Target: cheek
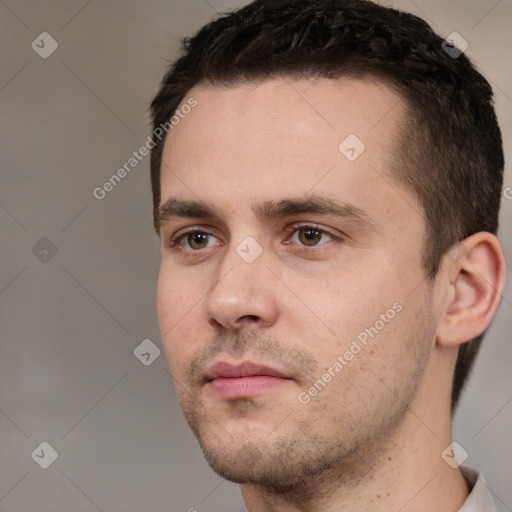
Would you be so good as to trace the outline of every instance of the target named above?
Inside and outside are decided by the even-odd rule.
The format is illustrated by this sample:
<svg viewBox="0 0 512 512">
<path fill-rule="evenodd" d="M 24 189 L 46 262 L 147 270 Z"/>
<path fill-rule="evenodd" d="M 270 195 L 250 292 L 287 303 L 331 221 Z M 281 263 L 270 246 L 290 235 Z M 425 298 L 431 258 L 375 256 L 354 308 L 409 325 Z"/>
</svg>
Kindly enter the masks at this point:
<svg viewBox="0 0 512 512">
<path fill-rule="evenodd" d="M 201 297 L 202 288 L 197 285 L 200 283 L 192 281 L 187 274 L 175 266 L 163 259 L 161 263 L 158 281 L 157 298 L 158 313 L 160 325 L 165 324 L 168 329 L 175 323 L 177 327 L 180 319 L 198 303 Z"/>
<path fill-rule="evenodd" d="M 408 302 L 399 311 L 395 310 L 386 316 L 386 309 L 382 312 L 387 322 L 379 321 L 379 313 L 376 318 L 367 322 L 363 329 L 359 329 L 359 336 L 341 336 L 336 355 L 341 355 L 342 370 L 331 372 L 337 375 L 318 401 L 318 406 L 325 405 L 328 418 L 334 423 L 341 421 L 339 404 L 343 402 L 343 421 L 348 424 L 365 425 L 371 417 L 373 424 L 386 423 L 393 417 L 402 413 L 404 408 L 412 403 L 422 381 L 424 373 L 429 363 L 432 332 L 429 331 L 428 305 Z M 336 362 L 336 357 L 331 357 L 331 361 L 325 363 L 324 372 Z"/>
<path fill-rule="evenodd" d="M 193 332 L 191 324 L 195 309 L 199 307 L 197 294 L 178 273 L 174 272 L 162 262 L 158 281 L 157 300 L 158 318 L 163 344 L 173 376 L 180 365 L 180 360 L 186 356 L 186 348 L 192 346 L 184 336 L 185 332 Z M 186 345 L 182 340 L 187 340 Z"/>
<path fill-rule="evenodd" d="M 400 296 L 399 290 L 394 290 L 391 283 L 382 281 L 383 273 L 375 274 L 368 272 L 345 272 L 341 269 L 334 269 L 328 275 L 301 277 L 289 277 L 289 282 L 293 283 L 292 289 L 301 303 L 304 323 L 311 327 L 315 324 L 325 333 L 326 337 L 337 341 L 350 339 L 379 319 L 379 315 L 386 312 Z M 299 310 L 292 308 L 291 315 L 297 315 Z"/>
<path fill-rule="evenodd" d="M 314 344 L 309 345 L 313 351 L 322 371 L 328 371 L 341 355 L 344 368 L 339 374 L 334 370 L 338 384 L 344 386 L 349 382 L 355 382 L 364 378 L 372 380 L 375 373 L 392 376 L 399 361 L 406 366 L 414 366 L 417 362 L 418 329 L 421 324 L 417 319 L 419 305 L 398 286 L 396 281 L 382 278 L 383 274 L 377 275 L 366 274 L 333 281 L 323 287 L 323 293 L 309 289 L 309 295 L 304 294 L 304 300 L 318 315 L 330 331 L 326 330 L 314 316 L 309 323 L 309 328 L 314 322 L 328 334 L 324 337 L 317 337 Z M 373 369 L 371 374 L 364 377 L 369 368 Z"/>
</svg>

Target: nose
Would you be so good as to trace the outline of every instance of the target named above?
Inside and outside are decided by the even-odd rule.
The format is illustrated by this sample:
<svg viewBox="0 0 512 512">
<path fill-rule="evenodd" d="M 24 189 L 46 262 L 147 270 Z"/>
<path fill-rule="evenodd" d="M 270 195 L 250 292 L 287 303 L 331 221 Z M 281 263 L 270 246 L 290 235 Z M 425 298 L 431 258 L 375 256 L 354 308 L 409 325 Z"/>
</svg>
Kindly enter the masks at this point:
<svg viewBox="0 0 512 512">
<path fill-rule="evenodd" d="M 208 323 L 216 329 L 239 330 L 243 327 L 269 327 L 275 323 L 279 315 L 279 310 L 276 298 L 277 283 L 275 282 L 276 278 L 272 271 L 268 268 L 269 261 L 265 249 L 255 261 L 250 262 L 245 261 L 236 250 L 236 247 L 229 247 L 219 265 L 215 274 L 214 281 L 204 301 L 204 311 Z"/>
</svg>

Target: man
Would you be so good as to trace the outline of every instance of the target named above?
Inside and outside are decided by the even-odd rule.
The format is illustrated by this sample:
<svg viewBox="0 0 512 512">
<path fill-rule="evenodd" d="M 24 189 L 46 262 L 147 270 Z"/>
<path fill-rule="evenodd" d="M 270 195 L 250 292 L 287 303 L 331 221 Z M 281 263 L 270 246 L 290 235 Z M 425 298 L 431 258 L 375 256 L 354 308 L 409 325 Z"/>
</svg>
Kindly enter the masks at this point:
<svg viewBox="0 0 512 512">
<path fill-rule="evenodd" d="M 260 0 L 211 23 L 185 44 L 185 54 L 170 68 L 152 105 L 155 140 L 151 164 L 155 227 L 163 245 L 157 304 L 163 341 L 184 415 L 212 468 L 223 477 L 239 484 L 248 511 L 486 511 L 494 509 L 483 479 L 456 461 L 463 448 L 451 443 L 451 418 L 483 335 L 496 312 L 504 285 L 505 259 L 496 235 L 503 170 L 502 144 L 489 84 L 451 43 L 446 44 L 420 18 L 363 0 Z"/>
</svg>

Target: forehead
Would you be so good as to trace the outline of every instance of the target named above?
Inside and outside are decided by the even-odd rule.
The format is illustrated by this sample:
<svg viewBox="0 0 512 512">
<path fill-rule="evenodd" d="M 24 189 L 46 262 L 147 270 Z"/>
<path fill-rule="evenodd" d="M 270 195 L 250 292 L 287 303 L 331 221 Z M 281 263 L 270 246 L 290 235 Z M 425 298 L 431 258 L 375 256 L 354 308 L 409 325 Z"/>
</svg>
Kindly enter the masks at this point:
<svg viewBox="0 0 512 512">
<path fill-rule="evenodd" d="M 293 80 L 282 78 L 257 84 L 251 83 L 227 87 L 200 85 L 192 88 L 184 102 L 194 97 L 198 105 L 181 119 L 166 138 L 161 171 L 162 203 L 170 196 L 181 196 L 185 198 L 218 201 L 221 207 L 240 208 L 239 202 L 244 198 L 253 204 L 259 200 L 278 200 L 286 196 L 298 196 L 311 192 L 331 195 L 353 203 L 372 204 L 378 217 L 380 209 L 394 210 L 406 207 L 403 200 L 385 184 L 391 180 L 390 170 L 394 145 L 405 111 L 401 97 L 381 82 L 372 80 L 338 79 Z M 414 198 L 408 197 L 406 203 L 414 202 Z M 401 189 L 400 194 L 407 195 L 407 191 Z M 401 185 L 394 183 L 395 191 Z"/>
<path fill-rule="evenodd" d="M 402 98 L 382 82 L 371 78 L 363 80 L 342 78 L 334 80 L 323 79 L 295 80 L 282 78 L 262 82 L 220 87 L 205 84 L 194 87 L 185 99 L 194 97 L 199 104 L 187 117 L 187 122 L 175 127 L 168 139 L 173 139 L 175 134 L 190 135 L 189 129 L 199 135 L 214 135 L 219 144 L 225 136 L 232 137 L 236 129 L 238 145 L 246 140 L 246 148 L 251 147 L 256 129 L 261 133 L 279 130 L 280 136 L 297 137 L 307 143 L 322 143 L 327 148 L 332 148 L 344 133 L 354 133 L 371 144 L 374 137 L 387 137 L 403 115 Z M 269 136 L 266 145 L 276 138 Z"/>
</svg>

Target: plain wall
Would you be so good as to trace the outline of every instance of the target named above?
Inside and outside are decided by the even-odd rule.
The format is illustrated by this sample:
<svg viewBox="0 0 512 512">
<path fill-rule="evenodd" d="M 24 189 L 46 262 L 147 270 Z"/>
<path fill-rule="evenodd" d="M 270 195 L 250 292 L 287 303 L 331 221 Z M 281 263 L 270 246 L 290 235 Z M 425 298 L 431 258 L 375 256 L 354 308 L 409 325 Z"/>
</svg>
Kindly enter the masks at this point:
<svg viewBox="0 0 512 512">
<path fill-rule="evenodd" d="M 244 509 L 237 486 L 222 480 L 209 469 L 180 412 L 162 347 L 156 313 L 156 288 L 159 260 L 159 242 L 152 229 L 149 157 L 145 158 L 101 200 L 92 195 L 144 144 L 149 133 L 148 105 L 169 60 L 176 57 L 180 38 L 193 33 L 216 13 L 245 2 L 206 0 L 15 1 L 0 2 L 0 141 L 1 154 L 0 219 L 0 510 L 7 512 L 80 511 L 165 511 L 232 512 Z M 509 279 L 500 309 L 488 333 L 473 376 L 455 419 L 454 437 L 469 452 L 468 463 L 484 473 L 500 511 L 512 510 L 511 377 L 512 288 Z M 510 65 L 512 4 L 509 0 L 407 0 L 384 2 L 423 16 L 443 37 L 456 30 L 470 43 L 466 52 L 492 82 L 508 162 L 512 154 L 512 69 Z M 503 199 L 500 236 L 509 260 L 512 256 L 512 199 Z M 134 349 L 145 339 L 151 339 L 163 352 L 147 367 L 134 356 Z M 43 470 L 30 455 L 45 440 L 59 453 L 56 462 Z M 58 49 L 45 60 L 30 45 L 45 30 L 58 42 Z M 507 166 L 505 186 L 512 187 L 511 166 Z"/>
</svg>

